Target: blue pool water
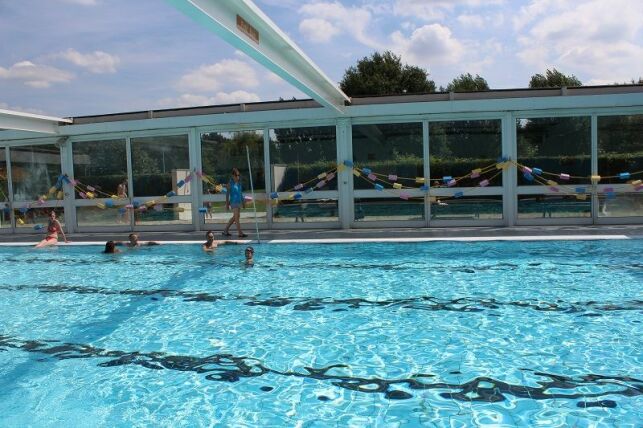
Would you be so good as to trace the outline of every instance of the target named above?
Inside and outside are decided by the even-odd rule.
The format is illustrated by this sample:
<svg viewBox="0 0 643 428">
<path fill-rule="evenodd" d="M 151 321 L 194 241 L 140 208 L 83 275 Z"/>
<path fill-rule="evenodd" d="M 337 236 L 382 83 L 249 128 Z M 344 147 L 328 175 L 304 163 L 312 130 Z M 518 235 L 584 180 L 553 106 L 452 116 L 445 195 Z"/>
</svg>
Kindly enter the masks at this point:
<svg viewBox="0 0 643 428">
<path fill-rule="evenodd" d="M 643 404 L 642 328 L 643 240 L 607 241 L 381 243 L 256 245 L 255 267 L 242 266 L 243 246 L 223 246 L 213 255 L 203 253 L 197 245 L 166 245 L 104 256 L 98 247 L 68 247 L 39 251 L 28 248 L 0 248 L 0 426 L 309 426 L 641 426 Z"/>
</svg>

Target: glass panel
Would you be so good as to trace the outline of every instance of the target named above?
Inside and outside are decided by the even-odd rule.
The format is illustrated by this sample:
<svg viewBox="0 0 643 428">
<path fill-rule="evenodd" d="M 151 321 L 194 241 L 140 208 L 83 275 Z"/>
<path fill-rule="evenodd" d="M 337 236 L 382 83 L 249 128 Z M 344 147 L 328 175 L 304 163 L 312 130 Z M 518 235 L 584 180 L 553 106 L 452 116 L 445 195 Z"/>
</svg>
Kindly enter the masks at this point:
<svg viewBox="0 0 643 428">
<path fill-rule="evenodd" d="M 225 186 L 231 179 L 231 168 L 236 168 L 240 171 L 242 185 L 245 193 L 250 193 L 250 185 L 246 147 L 249 149 L 255 193 L 265 193 L 265 176 L 263 146 L 263 130 L 245 131 L 201 134 L 202 148 L 202 171 L 204 175 L 210 182 L 204 181 L 203 186 L 203 194 L 213 194 L 220 193 L 220 186 Z"/>
<path fill-rule="evenodd" d="M 120 140 L 113 140 L 78 142 L 73 143 L 73 156 L 74 178 L 81 183 L 77 187 L 76 197 L 80 198 L 79 191 L 86 192 L 88 186 L 95 188 L 96 197 L 109 197 L 114 194 L 127 199 L 129 186 L 127 182 L 127 166 L 126 143 L 124 139 Z"/>
<path fill-rule="evenodd" d="M 385 187 L 391 187 L 392 183 L 388 175 L 398 175 L 397 182 L 406 187 L 421 187 L 415 182 L 416 177 L 423 177 L 423 132 L 421 123 L 402 123 L 398 124 L 384 124 L 356 125 L 352 126 L 353 152 L 353 159 L 355 166 L 361 169 L 368 168 L 374 173 L 378 183 Z M 374 189 L 373 178 L 368 178 L 366 173 L 354 178 L 354 189 Z"/>
<path fill-rule="evenodd" d="M 541 218 L 570 218 L 579 217 L 584 218 L 591 217 L 591 199 L 588 194 L 585 200 L 580 200 L 574 195 L 518 195 L 518 218 L 524 219 Z"/>
<path fill-rule="evenodd" d="M 355 221 L 404 221 L 415 220 L 420 221 L 424 220 L 424 198 L 418 198 L 406 200 L 398 198 L 355 198 Z"/>
<path fill-rule="evenodd" d="M 478 186 L 481 181 L 488 180 L 488 185 L 495 186 L 502 186 L 502 170 L 496 169 L 495 165 L 502 152 L 501 120 L 471 120 L 467 121 L 433 122 L 429 124 L 430 169 L 433 184 L 445 185 L 443 178 L 448 176 L 453 178 L 458 182 L 452 187 L 467 186 Z M 483 169 L 471 178 L 469 174 L 478 169 Z"/>
<path fill-rule="evenodd" d="M 11 222 L 10 215 L 11 211 L 10 207 L 6 204 L 0 203 L 0 228 L 10 228 L 11 226 Z"/>
<path fill-rule="evenodd" d="M 204 207 L 208 209 L 208 213 L 201 214 L 205 216 L 205 223 L 210 224 L 226 224 L 232 216 L 232 211 L 227 211 L 225 205 L 225 201 L 215 202 L 208 202 L 204 202 Z M 242 207 L 240 211 L 240 219 L 242 224 L 254 224 L 255 220 L 255 215 L 251 201 L 247 201 L 246 208 Z M 267 215 L 265 201 L 262 199 L 256 201 L 257 217 L 257 221 L 260 223 L 265 223 Z M 232 227 L 231 232 L 236 231 L 236 225 Z"/>
<path fill-rule="evenodd" d="M 328 173 L 336 168 L 336 138 L 334 125 L 324 127 L 300 128 L 287 128 L 270 130 L 270 159 L 272 171 L 272 191 L 281 192 L 292 191 L 296 185 L 313 181 L 318 183 L 317 176 L 325 172 Z M 323 190 L 337 190 L 336 180 L 332 180 L 324 185 Z"/>
<path fill-rule="evenodd" d="M 53 209 L 56 213 L 56 217 L 63 227 L 65 226 L 64 219 L 64 209 L 61 207 L 52 208 L 49 207 L 45 208 L 17 209 L 13 211 L 16 219 L 16 228 L 38 228 L 38 230 L 44 234 L 48 225 L 49 215 Z M 67 233 L 66 229 L 64 233 Z"/>
<path fill-rule="evenodd" d="M 192 224 L 192 218 L 191 203 L 165 203 L 155 205 L 151 208 L 144 211 L 136 210 L 134 213 L 136 225 L 187 225 Z"/>
<path fill-rule="evenodd" d="M 274 129 L 270 131 L 270 157 L 272 178 L 271 191 L 276 192 L 296 192 L 296 188 L 304 193 L 306 189 L 337 190 L 336 167 L 337 158 L 336 151 L 336 128 L 332 126 L 319 127 Z M 281 200 L 273 205 L 273 221 L 280 223 L 299 222 L 327 222 L 338 221 L 337 206 L 337 200 L 326 197 L 310 198 L 316 193 L 308 193 L 306 200 Z"/>
<path fill-rule="evenodd" d="M 643 171 L 643 115 L 638 115 L 598 117 L 598 174 L 602 176 L 600 183 L 625 183 L 629 181 L 643 179 L 643 173 L 635 174 Z M 630 177 L 617 177 L 623 173 L 630 173 Z M 611 178 L 608 176 L 616 176 Z"/>
<path fill-rule="evenodd" d="M 44 195 L 51 199 L 57 197 L 58 191 L 49 196 L 49 190 L 56 185 L 61 174 L 61 161 L 59 148 L 53 144 L 41 145 L 13 147 L 10 149 L 12 178 L 14 197 L 14 201 L 33 201 L 37 200 Z M 61 193 L 59 199 L 63 199 Z"/>
<path fill-rule="evenodd" d="M 542 177 L 537 177 L 532 181 L 525 178 L 522 171 L 518 173 L 518 185 L 525 185 L 542 184 L 548 180 L 554 181 L 560 184 L 588 184 L 591 171 L 591 130 L 589 117 L 560 117 L 552 118 L 517 119 L 517 142 L 518 162 L 522 165 L 532 168 L 540 168 L 543 172 Z M 560 174 L 568 174 L 570 179 L 561 179 Z"/>
<path fill-rule="evenodd" d="M 4 147 L 0 147 L 0 202 L 9 202 L 8 181 L 8 172 L 6 158 L 6 151 Z"/>
<path fill-rule="evenodd" d="M 177 183 L 185 178 L 190 172 L 188 135 L 178 135 L 176 136 L 157 136 L 131 139 L 132 161 L 134 188 L 134 196 L 138 197 L 147 196 L 162 196 L 173 190 L 178 195 L 189 195 L 191 188 L 190 182 L 178 189 Z"/>
<path fill-rule="evenodd" d="M 643 191 L 639 191 L 638 193 L 628 192 L 630 193 L 617 193 L 609 195 L 602 193 L 598 195 L 600 208 L 598 215 L 600 217 L 620 217 L 643 216 Z"/>
<path fill-rule="evenodd" d="M 76 208 L 77 218 L 77 224 L 82 227 L 87 226 L 129 226 L 130 222 L 129 220 L 130 212 L 123 209 L 115 208 L 101 209 L 95 206 L 84 206 Z"/>
<path fill-rule="evenodd" d="M 280 200 L 279 203 L 273 206 L 273 222 L 277 223 L 310 222 L 335 222 L 339 221 L 338 212 L 338 203 L 336 199 L 322 199 L 288 200 Z"/>
<path fill-rule="evenodd" d="M 503 219 L 503 209 L 502 196 L 476 196 L 466 197 L 456 198 L 438 198 L 437 202 L 431 203 L 431 220 L 480 220 Z"/>
</svg>

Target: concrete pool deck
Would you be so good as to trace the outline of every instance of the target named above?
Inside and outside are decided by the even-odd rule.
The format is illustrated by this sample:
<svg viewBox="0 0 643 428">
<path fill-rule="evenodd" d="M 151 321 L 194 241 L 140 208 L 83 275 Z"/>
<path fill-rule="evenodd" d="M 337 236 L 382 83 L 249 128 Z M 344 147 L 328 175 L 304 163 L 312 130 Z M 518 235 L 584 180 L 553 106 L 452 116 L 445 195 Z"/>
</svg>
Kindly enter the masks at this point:
<svg viewBox="0 0 643 428">
<path fill-rule="evenodd" d="M 499 227 L 462 227 L 440 228 L 398 228 L 376 229 L 327 229 L 267 230 L 259 232 L 261 243 L 309 242 L 314 243 L 395 241 L 410 242 L 437 241 L 445 240 L 466 241 L 511 240 L 564 240 L 643 239 L 643 225 L 560 226 L 541 226 Z M 205 231 L 197 232 L 145 232 L 137 232 L 141 241 L 156 241 L 168 243 L 185 243 L 204 242 Z M 70 245 L 102 245 L 109 240 L 125 241 L 129 232 L 109 233 L 77 233 L 69 235 Z M 32 245 L 41 240 L 45 234 L 8 234 L 0 236 L 0 245 Z M 256 242 L 256 232 L 247 227 L 245 231 L 249 237 L 238 241 L 242 243 Z M 224 238 L 219 230 L 214 232 L 217 239 L 237 240 L 235 234 L 230 238 Z"/>
</svg>

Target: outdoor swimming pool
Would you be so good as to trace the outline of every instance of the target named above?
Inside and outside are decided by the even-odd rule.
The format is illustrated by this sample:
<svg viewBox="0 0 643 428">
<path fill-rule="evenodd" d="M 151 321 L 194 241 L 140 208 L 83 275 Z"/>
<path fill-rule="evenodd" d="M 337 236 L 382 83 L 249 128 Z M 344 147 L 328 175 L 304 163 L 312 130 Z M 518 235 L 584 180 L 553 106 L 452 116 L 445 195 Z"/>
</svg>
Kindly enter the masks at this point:
<svg viewBox="0 0 643 428">
<path fill-rule="evenodd" d="M 602 241 L 377 243 L 256 245 L 255 267 L 242 266 L 243 246 L 222 246 L 215 255 L 204 254 L 197 245 L 165 245 L 105 256 L 99 247 L 63 247 L 51 250 L 0 247 L 0 426 L 454 426 L 496 425 L 515 426 L 636 426 L 643 418 L 642 326 L 643 240 Z"/>
</svg>

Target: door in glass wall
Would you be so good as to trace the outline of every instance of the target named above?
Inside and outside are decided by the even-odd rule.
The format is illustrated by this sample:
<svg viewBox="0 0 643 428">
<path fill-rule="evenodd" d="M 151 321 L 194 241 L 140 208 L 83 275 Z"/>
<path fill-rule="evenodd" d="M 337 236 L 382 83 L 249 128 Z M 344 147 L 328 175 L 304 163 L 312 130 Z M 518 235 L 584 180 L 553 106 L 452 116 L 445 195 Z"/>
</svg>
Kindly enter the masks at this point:
<svg viewBox="0 0 643 428">
<path fill-rule="evenodd" d="M 166 135 L 162 136 L 141 137 L 131 138 L 132 175 L 133 179 L 131 195 L 132 201 L 130 209 L 134 218 L 135 225 L 188 225 L 192 223 L 192 210 L 191 197 L 192 175 L 190 169 L 188 135 Z"/>
<path fill-rule="evenodd" d="M 11 217 L 10 215 L 11 211 L 8 184 L 8 166 L 6 156 L 6 147 L 0 147 L 0 229 L 7 229 L 11 228 Z"/>
<path fill-rule="evenodd" d="M 232 213 L 226 209 L 226 195 L 227 187 L 232 179 L 232 171 L 235 167 L 240 173 L 240 180 L 245 201 L 241 208 L 241 214 L 240 218 L 242 223 L 255 223 L 255 217 L 253 206 L 253 200 L 256 208 L 257 222 L 266 223 L 266 202 L 264 156 L 264 130 L 245 131 L 219 132 L 205 133 L 201 135 L 202 175 L 204 210 L 204 219 L 206 224 L 223 224 L 228 222 Z M 248 158 L 246 149 L 248 150 L 252 172 L 252 185 L 254 189 L 254 200 L 252 195 L 250 171 L 248 165 Z"/>
<path fill-rule="evenodd" d="M 601 178 L 598 190 L 599 209 L 597 215 L 601 218 L 615 218 L 622 217 L 643 216 L 643 115 L 605 116 L 598 116 L 598 174 Z"/>
<path fill-rule="evenodd" d="M 591 217 L 591 129 L 589 117 L 550 117 L 544 118 L 516 119 L 517 136 L 518 172 L 517 176 L 518 192 L 517 211 L 519 219 Z"/>
<path fill-rule="evenodd" d="M 474 222 L 481 220 L 498 220 L 503 218 L 502 183 L 502 173 L 512 164 L 499 161 L 502 153 L 502 141 L 501 120 L 468 120 L 437 122 L 429 122 L 429 155 L 431 179 L 431 193 L 437 195 L 430 198 L 431 204 L 431 220 L 461 220 Z"/>
<path fill-rule="evenodd" d="M 279 223 L 316 222 L 339 222 L 338 210 L 336 130 L 335 126 L 322 126 L 320 127 L 270 129 L 271 201 L 273 205 L 272 212 L 273 222 Z"/>
<path fill-rule="evenodd" d="M 354 222 L 424 220 L 424 184 L 423 137 L 422 123 L 395 123 L 391 124 L 374 124 L 356 125 L 352 127 L 354 190 Z"/>
<path fill-rule="evenodd" d="M 64 223 L 63 201 L 64 197 L 64 183 L 61 170 L 60 148 L 54 144 L 45 144 L 43 145 L 20 146 L 10 148 L 11 172 L 13 195 L 13 207 L 16 220 L 16 227 L 24 229 L 31 228 L 38 230 L 47 224 L 49 212 L 55 210 L 61 223 Z"/>
<path fill-rule="evenodd" d="M 110 140 L 74 142 L 72 146 L 75 187 L 75 199 L 77 223 L 79 227 L 112 226 L 130 226 L 133 218 L 133 208 L 130 197 L 130 185 L 128 181 L 126 143 L 125 139 L 114 139 Z"/>
</svg>

